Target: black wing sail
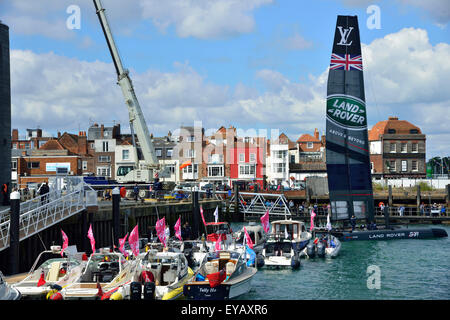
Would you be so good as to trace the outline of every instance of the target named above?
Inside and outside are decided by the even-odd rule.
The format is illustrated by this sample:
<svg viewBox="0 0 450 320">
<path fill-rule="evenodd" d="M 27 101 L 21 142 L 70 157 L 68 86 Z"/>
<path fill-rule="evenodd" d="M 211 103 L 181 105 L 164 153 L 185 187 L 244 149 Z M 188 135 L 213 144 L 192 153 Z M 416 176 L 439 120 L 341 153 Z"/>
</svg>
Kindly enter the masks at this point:
<svg viewBox="0 0 450 320">
<path fill-rule="evenodd" d="M 370 222 L 373 218 L 373 195 L 371 177 L 367 125 L 367 118 L 365 102 L 363 69 L 360 40 L 357 16 L 338 16 L 329 71 L 327 90 L 326 119 L 326 157 L 329 193 L 333 220 L 348 220 L 353 214 L 358 219 L 367 218 Z"/>
</svg>

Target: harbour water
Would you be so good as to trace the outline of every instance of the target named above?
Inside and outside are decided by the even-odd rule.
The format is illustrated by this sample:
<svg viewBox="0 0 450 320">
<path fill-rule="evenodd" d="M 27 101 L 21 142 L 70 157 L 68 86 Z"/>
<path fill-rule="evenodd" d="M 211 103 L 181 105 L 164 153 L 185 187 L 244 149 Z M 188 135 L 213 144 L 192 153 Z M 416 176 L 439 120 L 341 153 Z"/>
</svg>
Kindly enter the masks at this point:
<svg viewBox="0 0 450 320">
<path fill-rule="evenodd" d="M 254 300 L 360 300 L 403 300 L 414 299 L 423 300 L 450 299 L 450 237 L 437 239 L 415 240 L 361 241 L 343 242 L 341 250 L 338 257 L 334 259 L 302 259 L 300 269 L 296 271 L 288 270 L 259 270 L 254 279 L 252 290 L 239 299 Z M 243 223 L 236 223 L 231 225 L 234 231 L 240 229 Z M 441 225 L 437 227 L 445 229 L 450 235 L 450 226 Z M 377 276 L 380 280 L 378 287 L 376 280 Z M 432 225 L 424 225 L 423 227 L 432 227 Z"/>
</svg>

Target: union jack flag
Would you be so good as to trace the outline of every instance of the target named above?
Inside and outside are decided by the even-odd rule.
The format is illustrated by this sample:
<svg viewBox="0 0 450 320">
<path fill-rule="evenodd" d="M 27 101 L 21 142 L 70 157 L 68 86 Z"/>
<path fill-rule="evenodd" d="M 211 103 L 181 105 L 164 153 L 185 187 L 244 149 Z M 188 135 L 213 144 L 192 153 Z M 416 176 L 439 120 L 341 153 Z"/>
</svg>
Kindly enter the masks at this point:
<svg viewBox="0 0 450 320">
<path fill-rule="evenodd" d="M 355 55 L 353 56 L 349 54 L 344 54 L 343 56 L 333 53 L 331 57 L 330 70 L 342 70 L 342 69 L 347 71 L 351 69 L 352 68 L 362 71 L 363 70 L 362 61 L 362 56 L 360 55 Z"/>
</svg>

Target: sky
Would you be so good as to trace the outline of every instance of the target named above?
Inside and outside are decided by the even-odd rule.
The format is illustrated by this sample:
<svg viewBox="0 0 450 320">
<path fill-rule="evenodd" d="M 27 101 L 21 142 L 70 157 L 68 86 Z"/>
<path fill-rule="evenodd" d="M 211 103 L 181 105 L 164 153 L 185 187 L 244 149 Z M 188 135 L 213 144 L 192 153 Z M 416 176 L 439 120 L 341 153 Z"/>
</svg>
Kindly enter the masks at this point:
<svg viewBox="0 0 450 320">
<path fill-rule="evenodd" d="M 313 1 L 299 0 L 102 0 L 124 66 L 128 69 L 150 132 L 159 137 L 182 126 L 191 126 L 198 122 L 209 132 L 232 125 L 247 135 L 283 132 L 294 141 L 304 133 L 313 134 L 315 127 L 323 134 L 325 127 L 326 83 L 337 15 L 357 15 L 361 36 L 367 113 L 369 129 L 378 122 L 394 116 L 418 126 L 427 137 L 427 158 L 449 155 L 450 127 L 450 0 L 317 0 Z M 57 136 L 57 131 L 75 133 L 86 130 L 94 123 L 109 125 L 120 123 L 122 132 L 129 133 L 128 112 L 117 79 L 111 57 L 91 0 L 0 0 L 0 19 L 10 27 L 12 114 L 12 128 L 19 128 L 19 135 L 24 137 L 26 128 L 41 128 L 45 134 Z"/>
</svg>

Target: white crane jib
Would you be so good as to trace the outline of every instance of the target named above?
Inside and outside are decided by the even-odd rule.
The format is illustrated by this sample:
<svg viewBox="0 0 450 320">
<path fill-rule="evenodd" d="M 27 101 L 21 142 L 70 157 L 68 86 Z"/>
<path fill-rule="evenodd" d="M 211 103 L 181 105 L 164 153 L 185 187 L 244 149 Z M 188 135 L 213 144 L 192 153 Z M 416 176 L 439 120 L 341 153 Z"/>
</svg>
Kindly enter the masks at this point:
<svg viewBox="0 0 450 320">
<path fill-rule="evenodd" d="M 129 71 L 123 67 L 122 62 L 113 38 L 105 13 L 105 9 L 103 8 L 100 0 L 93 0 L 99 20 L 103 30 L 112 58 L 118 77 L 118 83 L 121 88 L 128 109 L 131 132 L 133 135 L 133 128 L 136 134 L 140 144 L 144 160 L 144 166 L 148 169 L 156 169 L 158 163 L 153 144 L 151 140 L 148 128 L 133 87 L 132 82 L 129 76 Z M 137 170 L 139 161 L 136 160 Z M 153 178 L 151 175 L 149 178 Z"/>
</svg>

